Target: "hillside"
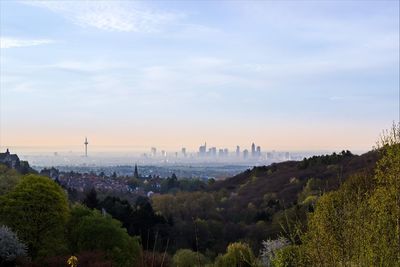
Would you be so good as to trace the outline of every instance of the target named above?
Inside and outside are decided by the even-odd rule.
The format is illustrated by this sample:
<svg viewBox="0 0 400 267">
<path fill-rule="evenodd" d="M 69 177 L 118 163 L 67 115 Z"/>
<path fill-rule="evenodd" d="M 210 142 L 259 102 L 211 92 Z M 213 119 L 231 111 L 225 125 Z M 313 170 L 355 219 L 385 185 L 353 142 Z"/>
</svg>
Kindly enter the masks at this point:
<svg viewBox="0 0 400 267">
<path fill-rule="evenodd" d="M 244 206 L 251 202 L 257 205 L 261 202 L 266 194 L 274 194 L 279 200 L 288 205 L 296 203 L 299 194 L 303 189 L 309 178 L 314 178 L 321 181 L 319 190 L 328 191 L 335 189 L 348 177 L 353 174 L 361 172 L 372 172 L 378 157 L 376 152 L 372 151 L 361 155 L 354 155 L 347 151 L 343 151 L 342 153 L 323 156 L 317 156 L 299 161 L 289 161 L 280 163 L 276 163 L 266 166 L 255 167 L 231 178 L 216 182 L 209 190 L 214 191 L 227 190 Z"/>
</svg>

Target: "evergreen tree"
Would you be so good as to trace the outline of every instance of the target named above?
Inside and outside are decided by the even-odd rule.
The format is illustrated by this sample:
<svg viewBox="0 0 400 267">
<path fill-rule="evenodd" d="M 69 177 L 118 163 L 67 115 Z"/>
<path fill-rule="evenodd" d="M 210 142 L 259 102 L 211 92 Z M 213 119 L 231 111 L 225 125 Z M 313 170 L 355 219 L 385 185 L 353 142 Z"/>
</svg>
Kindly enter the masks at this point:
<svg viewBox="0 0 400 267">
<path fill-rule="evenodd" d="M 94 187 L 86 194 L 86 196 L 84 200 L 83 199 L 83 204 L 85 204 L 88 208 L 93 209 L 97 209 L 99 206 L 99 202 L 97 198 L 97 193 Z"/>
</svg>

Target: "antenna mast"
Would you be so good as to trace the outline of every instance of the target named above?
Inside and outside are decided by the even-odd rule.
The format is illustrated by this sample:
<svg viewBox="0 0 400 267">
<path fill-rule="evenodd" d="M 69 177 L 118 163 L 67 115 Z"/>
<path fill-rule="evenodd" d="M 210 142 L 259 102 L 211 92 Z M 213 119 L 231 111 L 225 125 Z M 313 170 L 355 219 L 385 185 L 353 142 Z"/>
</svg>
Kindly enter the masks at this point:
<svg viewBox="0 0 400 267">
<path fill-rule="evenodd" d="M 84 141 L 85 149 L 85 157 L 87 157 L 87 145 L 89 144 L 87 140 L 87 137 L 85 137 L 85 143 Z"/>
</svg>

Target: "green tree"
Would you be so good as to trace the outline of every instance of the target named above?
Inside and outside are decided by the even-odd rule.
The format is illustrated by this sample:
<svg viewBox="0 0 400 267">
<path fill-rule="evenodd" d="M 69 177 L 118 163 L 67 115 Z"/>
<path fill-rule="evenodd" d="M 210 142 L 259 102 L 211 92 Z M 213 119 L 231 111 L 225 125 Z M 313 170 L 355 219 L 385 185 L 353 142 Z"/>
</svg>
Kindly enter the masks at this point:
<svg viewBox="0 0 400 267">
<path fill-rule="evenodd" d="M 394 125 L 391 131 L 385 132 L 378 144 L 376 152 L 380 155 L 374 174 L 361 174 L 350 177 L 343 183 L 337 191 L 331 192 L 322 196 L 317 203 L 316 211 L 309 217 L 308 226 L 308 231 L 303 237 L 303 248 L 307 255 L 308 265 L 315 266 L 400 266 L 400 129 L 399 125 Z"/>
<path fill-rule="evenodd" d="M 11 169 L 6 166 L 7 165 L 0 164 L 0 196 L 12 190 L 17 184 L 20 180 L 22 176 L 15 169 Z"/>
<path fill-rule="evenodd" d="M 371 214 L 371 222 L 369 230 L 371 231 L 372 235 L 369 241 L 371 245 L 369 250 L 374 264 L 384 266 L 394 266 L 394 262 L 400 267 L 400 123 L 394 125 L 391 129 L 383 133 L 377 144 L 377 148 L 381 157 L 377 164 L 375 172 L 375 179 L 376 187 L 368 202 Z"/>
<path fill-rule="evenodd" d="M 206 257 L 202 254 L 198 252 L 193 251 L 189 249 L 179 249 L 174 255 L 172 259 L 173 265 L 175 267 L 187 267 L 204 266 L 207 262 L 207 261 Z"/>
<path fill-rule="evenodd" d="M 21 180 L 13 190 L 0 198 L 0 221 L 11 228 L 18 233 L 19 237 L 28 245 L 29 252 L 34 258 L 38 256 L 39 252 L 49 254 L 59 248 L 63 240 L 63 232 L 68 216 L 69 209 L 66 195 L 60 186 L 48 178 L 36 175 L 27 175 Z"/>
<path fill-rule="evenodd" d="M 272 266 L 277 267 L 290 267 L 307 266 L 307 264 L 305 264 L 305 259 L 301 257 L 300 246 L 294 245 L 289 245 L 277 251 L 271 262 Z"/>
<path fill-rule="evenodd" d="M 231 243 L 227 248 L 227 252 L 223 255 L 218 257 L 215 264 L 218 267 L 255 267 L 260 266 L 256 259 L 251 249 L 248 244 L 239 242 L 235 243 Z"/>
<path fill-rule="evenodd" d="M 105 251 L 117 266 L 132 266 L 138 262 L 141 251 L 138 239 L 128 235 L 127 231 L 122 226 L 120 222 L 112 218 L 108 215 L 102 215 L 98 210 L 91 210 L 81 205 L 77 205 L 72 208 L 70 220 L 68 224 L 68 239 L 70 247 L 74 253 L 84 251 Z"/>
</svg>

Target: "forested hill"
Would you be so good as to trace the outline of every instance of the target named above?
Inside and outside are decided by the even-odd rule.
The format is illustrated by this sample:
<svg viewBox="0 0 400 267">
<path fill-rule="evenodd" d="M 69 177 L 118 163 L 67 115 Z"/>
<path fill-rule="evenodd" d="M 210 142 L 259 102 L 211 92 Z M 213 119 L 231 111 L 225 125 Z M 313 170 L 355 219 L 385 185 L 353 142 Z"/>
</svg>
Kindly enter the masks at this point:
<svg viewBox="0 0 400 267">
<path fill-rule="evenodd" d="M 310 178 L 314 178 L 314 188 L 318 187 L 322 191 L 329 191 L 335 189 L 348 177 L 353 174 L 361 172 L 372 172 L 378 157 L 377 153 L 373 151 L 360 155 L 354 155 L 349 151 L 343 151 L 339 154 L 333 153 L 332 155 L 316 156 L 299 161 L 289 161 L 280 163 L 276 163 L 266 166 L 255 167 L 228 179 L 218 181 L 210 187 L 210 191 L 215 191 L 226 190 L 244 205 L 251 203 L 258 204 L 266 195 L 274 194 L 275 198 L 289 205 L 296 203 L 299 195 L 302 191 Z"/>
</svg>

